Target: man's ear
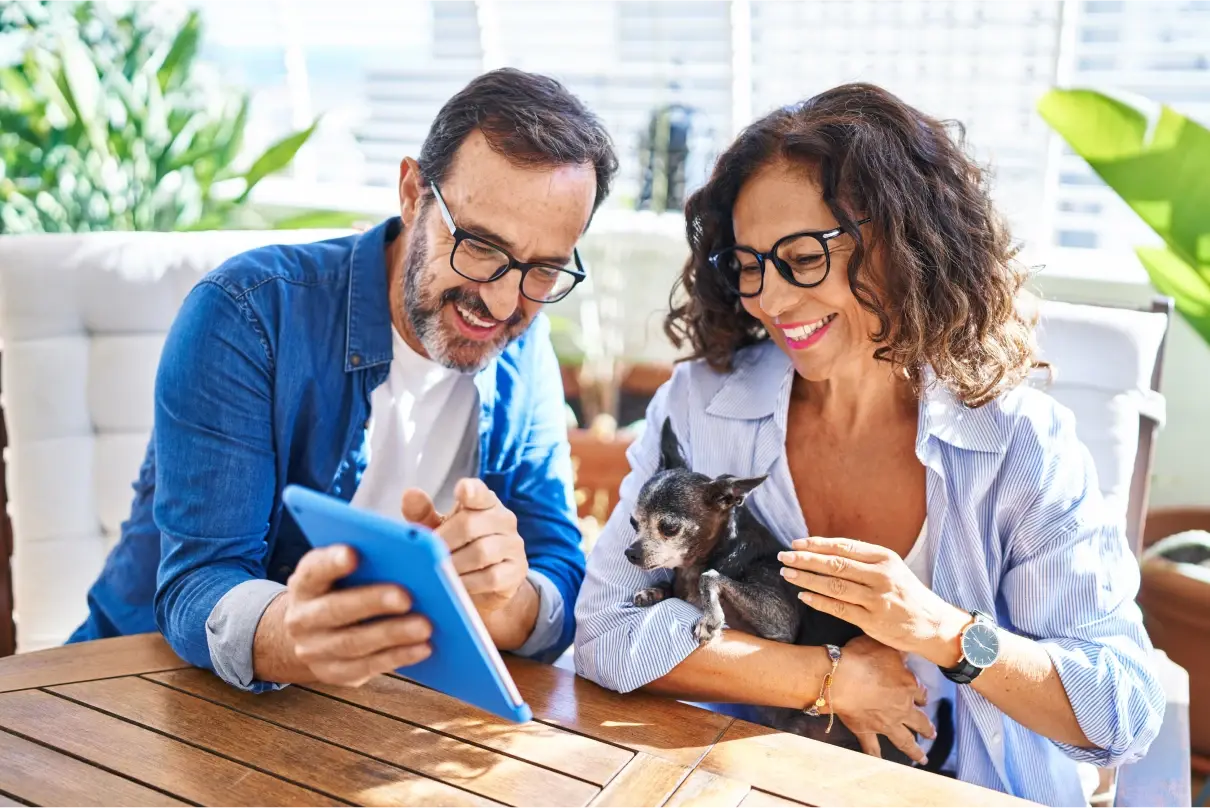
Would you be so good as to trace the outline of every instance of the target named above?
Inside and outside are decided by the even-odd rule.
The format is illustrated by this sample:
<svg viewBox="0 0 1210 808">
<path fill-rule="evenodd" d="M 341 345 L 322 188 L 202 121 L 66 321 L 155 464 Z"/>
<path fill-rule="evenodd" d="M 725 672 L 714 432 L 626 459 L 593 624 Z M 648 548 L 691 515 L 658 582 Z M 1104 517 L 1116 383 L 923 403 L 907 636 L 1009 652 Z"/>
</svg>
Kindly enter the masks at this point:
<svg viewBox="0 0 1210 808">
<path fill-rule="evenodd" d="M 730 475 L 723 475 L 712 481 L 710 496 L 711 502 L 721 509 L 727 509 L 738 507 L 754 489 L 767 479 L 767 475 L 748 478 L 737 478 Z"/>
<path fill-rule="evenodd" d="M 659 471 L 677 468 L 686 468 L 686 464 L 681 454 L 679 444 L 671 424 L 670 418 L 666 418 L 662 426 L 661 439 L 660 465 Z"/>
<path fill-rule="evenodd" d="M 398 189 L 401 220 L 406 228 L 410 228 L 417 219 L 420 212 L 420 208 L 426 189 L 419 166 L 416 160 L 410 157 L 404 157 L 400 164 Z"/>
</svg>

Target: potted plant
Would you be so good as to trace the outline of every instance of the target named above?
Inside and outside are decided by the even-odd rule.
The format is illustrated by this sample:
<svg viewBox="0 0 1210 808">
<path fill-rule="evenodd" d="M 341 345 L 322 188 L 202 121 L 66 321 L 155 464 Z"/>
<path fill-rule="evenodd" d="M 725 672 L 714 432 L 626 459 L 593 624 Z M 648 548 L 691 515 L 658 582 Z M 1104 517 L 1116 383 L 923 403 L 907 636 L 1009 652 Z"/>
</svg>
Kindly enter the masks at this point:
<svg viewBox="0 0 1210 808">
<path fill-rule="evenodd" d="M 1163 246 L 1135 248 L 1156 290 L 1173 298 L 1177 311 L 1210 346 L 1210 179 L 1210 130 L 1163 104 L 1150 115 L 1143 102 L 1133 103 L 1088 89 L 1054 89 L 1039 100 L 1039 113 L 1092 168 L 1146 223 L 1162 240 Z M 1154 642 L 1190 673 L 1191 742 L 1194 753 L 1210 757 L 1210 566 L 1165 552 L 1165 537 L 1183 534 L 1178 543 L 1204 542 L 1193 533 L 1210 530 L 1210 508 L 1189 507 L 1152 512 L 1147 516 L 1145 544 L 1160 543 L 1144 556 L 1143 580 L 1139 598 Z"/>
</svg>

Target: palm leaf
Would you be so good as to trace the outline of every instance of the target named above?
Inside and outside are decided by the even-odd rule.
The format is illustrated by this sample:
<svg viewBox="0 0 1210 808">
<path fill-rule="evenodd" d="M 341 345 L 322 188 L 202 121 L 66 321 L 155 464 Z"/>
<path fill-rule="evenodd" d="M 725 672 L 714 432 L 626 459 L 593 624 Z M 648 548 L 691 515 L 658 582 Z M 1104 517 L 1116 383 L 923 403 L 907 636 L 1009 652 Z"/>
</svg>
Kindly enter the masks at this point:
<svg viewBox="0 0 1210 808">
<path fill-rule="evenodd" d="M 312 135 L 319 123 L 318 118 L 310 127 L 287 136 L 268 148 L 260 157 L 256 159 L 249 170 L 243 175 L 246 182 L 245 189 L 236 201 L 241 204 L 246 201 L 251 191 L 261 179 L 285 168 L 292 160 L 298 151 Z"/>
</svg>

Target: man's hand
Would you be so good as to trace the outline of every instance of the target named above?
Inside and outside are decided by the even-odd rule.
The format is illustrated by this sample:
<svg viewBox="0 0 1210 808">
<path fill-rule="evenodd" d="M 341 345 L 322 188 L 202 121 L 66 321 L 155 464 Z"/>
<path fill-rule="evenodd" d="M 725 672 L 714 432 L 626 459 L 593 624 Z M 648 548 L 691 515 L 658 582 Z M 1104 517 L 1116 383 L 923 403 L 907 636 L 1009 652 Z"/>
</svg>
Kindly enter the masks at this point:
<svg viewBox="0 0 1210 808">
<path fill-rule="evenodd" d="M 528 569 L 524 543 L 517 531 L 517 518 L 480 479 L 463 479 L 456 485 L 454 510 L 445 516 L 438 513 L 428 495 L 419 489 L 409 489 L 403 494 L 402 513 L 407 521 L 423 525 L 435 531 L 448 545 L 455 570 L 481 613 L 495 612 L 509 603 L 525 581 Z"/>
<path fill-rule="evenodd" d="M 430 623 L 420 615 L 410 614 L 411 598 L 397 585 L 373 585 L 332 592 L 333 584 L 356 569 L 356 554 L 348 547 L 334 546 L 311 550 L 302 559 L 287 583 L 287 591 L 272 603 L 258 630 L 256 648 L 258 677 L 272 681 L 316 681 L 334 685 L 359 686 L 374 676 L 420 662 L 432 654 L 428 642 L 432 632 Z M 270 631 L 278 625 L 284 641 L 276 644 L 261 636 L 263 629 Z M 284 655 L 264 654 L 270 645 L 277 645 Z M 286 676 L 274 676 L 274 671 L 290 671 Z M 362 622 L 373 618 L 382 618 L 369 623 Z"/>
<path fill-rule="evenodd" d="M 480 479 L 461 479 L 455 489 L 455 503 L 450 515 L 438 514 L 428 494 L 418 489 L 409 489 L 403 494 L 402 513 L 406 520 L 432 529 L 448 544 L 453 564 L 497 646 L 503 650 L 512 650 L 521 646 L 532 632 L 537 616 L 540 596 L 527 580 L 528 564 L 524 542 L 518 533 L 516 517 Z"/>
</svg>

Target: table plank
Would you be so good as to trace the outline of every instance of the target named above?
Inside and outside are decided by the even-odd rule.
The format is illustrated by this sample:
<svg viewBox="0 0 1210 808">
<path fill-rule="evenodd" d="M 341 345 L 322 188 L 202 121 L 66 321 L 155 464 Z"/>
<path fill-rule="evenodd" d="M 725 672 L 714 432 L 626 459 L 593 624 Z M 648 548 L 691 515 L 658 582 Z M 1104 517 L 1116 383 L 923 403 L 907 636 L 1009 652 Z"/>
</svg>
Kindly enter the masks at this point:
<svg viewBox="0 0 1210 808">
<path fill-rule="evenodd" d="M 690 768 L 644 753 L 637 753 L 633 759 L 598 796 L 590 805 L 597 806 L 661 806 L 690 772 Z"/>
<path fill-rule="evenodd" d="M 753 787 L 810 805 L 844 806 L 861 805 L 1000 806 L 1024 806 L 1033 804 L 1002 793 L 808 739 L 737 720 L 702 761 L 701 768 L 714 773 L 748 781 Z"/>
<path fill-rule="evenodd" d="M 681 784 L 665 804 L 667 806 L 717 806 L 721 808 L 732 808 L 742 804 L 749 794 L 750 788 L 747 782 L 711 773 L 697 768 Z"/>
<path fill-rule="evenodd" d="M 0 659 L 0 693 L 73 682 L 188 667 L 158 634 L 145 634 L 62 646 Z"/>
<path fill-rule="evenodd" d="M 753 788 L 740 804 L 740 808 L 801 808 L 803 804 Z"/>
<path fill-rule="evenodd" d="M 673 700 L 643 693 L 621 694 L 606 690 L 564 669 L 507 655 L 506 662 L 519 689 L 539 719 L 580 733 L 684 766 L 693 767 L 732 722 L 730 717 Z"/>
<path fill-rule="evenodd" d="M 167 805 L 176 806 L 184 804 L 159 792 L 67 756 L 59 752 L 0 730 L 0 790 L 36 805 L 156 806 Z M 15 800 L 0 804 L 16 805 Z"/>
<path fill-rule="evenodd" d="M 67 685 L 51 689 L 56 693 L 277 776 L 355 804 L 375 806 L 410 805 L 492 805 L 497 803 L 473 793 L 283 728 L 205 700 L 144 679 L 130 677 Z M 252 695 L 226 688 L 234 693 L 273 703 L 277 694 Z M 362 730 L 368 733 L 374 729 L 366 725 Z"/>
<path fill-rule="evenodd" d="M 360 688 L 309 686 L 313 690 L 465 740 L 603 786 L 609 782 L 633 757 L 633 752 L 611 744 L 538 722 L 514 724 L 444 694 L 395 677 L 377 677 Z"/>
<path fill-rule="evenodd" d="M 291 688 L 277 693 L 254 695 L 234 690 L 210 674 L 196 670 L 153 674 L 149 678 L 231 707 L 248 714 L 413 770 L 508 804 L 552 806 L 586 805 L 600 790 L 597 786 L 563 774 L 369 711 L 302 688 Z"/>
<path fill-rule="evenodd" d="M 266 805 L 330 806 L 342 804 L 316 792 L 297 786 L 159 734 L 42 691 L 27 690 L 0 695 L 0 726 L 188 801 L 205 804 L 262 806 Z"/>
</svg>

